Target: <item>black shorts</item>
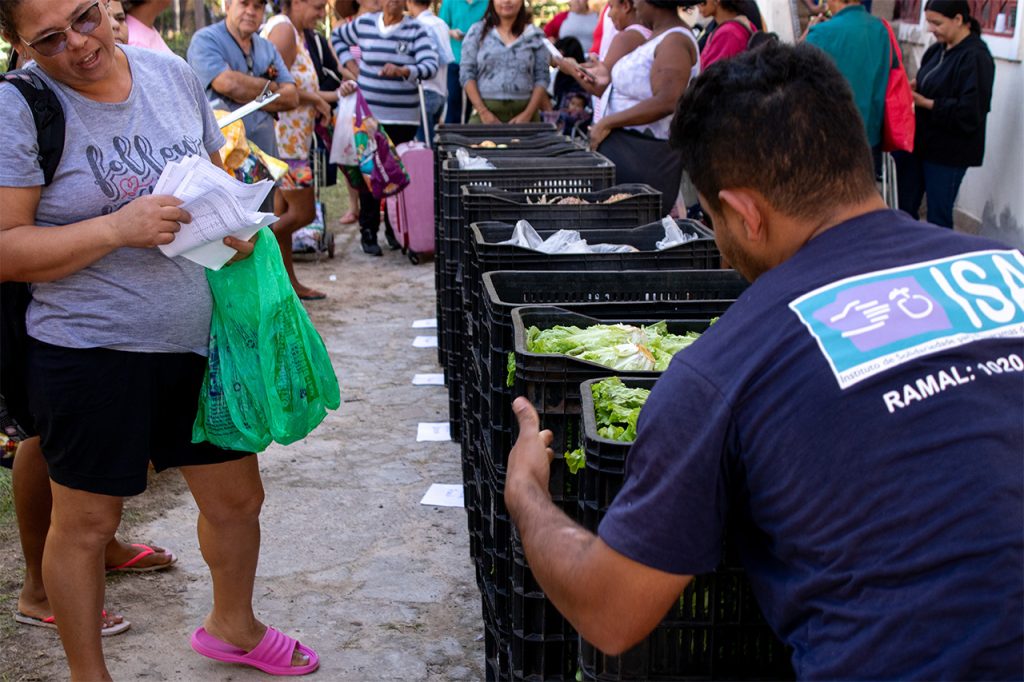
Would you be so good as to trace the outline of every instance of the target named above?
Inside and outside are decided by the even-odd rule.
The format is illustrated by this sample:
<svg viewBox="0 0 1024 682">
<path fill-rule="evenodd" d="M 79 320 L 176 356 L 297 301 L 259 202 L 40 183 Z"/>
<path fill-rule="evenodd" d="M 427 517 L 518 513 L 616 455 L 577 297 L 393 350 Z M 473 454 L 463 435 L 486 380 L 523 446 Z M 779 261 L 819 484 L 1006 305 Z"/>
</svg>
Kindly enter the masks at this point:
<svg viewBox="0 0 1024 682">
<path fill-rule="evenodd" d="M 240 459 L 252 453 L 221 449 L 207 442 L 192 444 L 191 436 L 207 359 L 194 353 L 153 353 L 129 352 L 100 348 L 78 349 L 55 346 L 32 340 L 29 350 L 29 402 L 51 479 L 67 487 L 105 495 L 122 496 L 137 495 L 146 489 L 148 464 L 151 460 L 157 472 L 170 467 L 218 463 Z"/>
</svg>

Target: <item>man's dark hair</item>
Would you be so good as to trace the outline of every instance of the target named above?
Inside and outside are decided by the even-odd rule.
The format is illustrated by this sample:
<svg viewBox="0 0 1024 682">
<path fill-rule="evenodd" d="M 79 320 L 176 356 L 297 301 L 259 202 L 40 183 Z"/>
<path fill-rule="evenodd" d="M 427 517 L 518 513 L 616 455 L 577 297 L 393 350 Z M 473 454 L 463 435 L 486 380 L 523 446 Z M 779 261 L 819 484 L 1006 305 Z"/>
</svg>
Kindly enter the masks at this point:
<svg viewBox="0 0 1024 682">
<path fill-rule="evenodd" d="M 846 80 L 825 53 L 810 45 L 789 46 L 768 44 L 714 64 L 699 76 L 680 100 L 672 124 L 671 143 L 681 153 L 684 166 L 694 184 L 713 210 L 720 211 L 719 190 L 730 188 L 751 188 L 761 193 L 777 209 L 791 216 L 808 218 L 819 214 L 824 207 L 864 200 L 876 191 L 872 159 L 863 124 Z"/>
<path fill-rule="evenodd" d="M 411 0 L 414 4 L 418 6 L 429 7 L 433 4 L 433 0 Z"/>
</svg>

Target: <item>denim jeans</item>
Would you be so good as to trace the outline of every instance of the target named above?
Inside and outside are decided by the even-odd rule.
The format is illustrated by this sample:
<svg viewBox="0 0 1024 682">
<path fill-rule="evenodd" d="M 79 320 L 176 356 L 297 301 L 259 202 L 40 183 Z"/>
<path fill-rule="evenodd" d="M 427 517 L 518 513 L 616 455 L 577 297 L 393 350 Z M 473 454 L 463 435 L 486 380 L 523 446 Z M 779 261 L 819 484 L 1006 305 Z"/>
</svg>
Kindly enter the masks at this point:
<svg viewBox="0 0 1024 682">
<path fill-rule="evenodd" d="M 936 225 L 949 228 L 953 228 L 954 204 L 967 167 L 948 166 L 924 161 L 912 153 L 901 152 L 893 154 L 897 169 L 899 208 L 907 213 L 916 220 L 919 216 L 922 200 L 927 195 L 927 221 Z"/>
<path fill-rule="evenodd" d="M 429 140 L 432 147 L 433 143 L 434 130 L 439 120 L 441 112 L 446 102 L 446 97 L 436 92 L 424 89 L 424 96 L 426 108 L 427 125 L 428 127 L 425 136 L 422 123 L 416 132 L 416 139 L 422 141 Z"/>
<path fill-rule="evenodd" d="M 459 65 L 455 63 L 448 64 L 447 78 L 448 98 L 448 106 L 445 119 L 445 123 L 451 124 L 456 123 L 460 124 L 464 122 L 462 107 L 462 100 L 463 94 L 459 76 L 460 70 Z"/>
</svg>

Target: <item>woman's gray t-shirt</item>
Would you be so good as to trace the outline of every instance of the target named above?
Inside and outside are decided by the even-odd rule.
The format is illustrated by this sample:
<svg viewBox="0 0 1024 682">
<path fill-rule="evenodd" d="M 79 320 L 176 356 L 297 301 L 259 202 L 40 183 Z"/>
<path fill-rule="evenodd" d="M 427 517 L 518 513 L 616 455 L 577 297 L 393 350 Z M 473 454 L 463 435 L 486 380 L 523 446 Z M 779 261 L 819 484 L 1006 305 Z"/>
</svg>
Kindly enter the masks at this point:
<svg viewBox="0 0 1024 682">
<path fill-rule="evenodd" d="M 65 149 L 52 183 L 42 188 L 35 223 L 40 226 L 65 225 L 112 213 L 136 198 L 150 193 L 166 163 L 189 156 L 208 158 L 225 143 L 198 79 L 184 60 L 176 56 L 119 45 L 127 56 L 132 74 L 132 88 L 127 100 L 117 103 L 94 102 L 52 79 L 36 65 L 29 66 L 54 89 L 62 105 L 66 121 Z M 76 348 L 102 347 L 136 352 L 207 352 L 212 300 L 203 267 L 183 258 L 167 258 L 158 249 L 120 248 L 83 269 L 58 281 L 34 284 L 27 319 L 29 336 L 53 345 Z M 7 114 L 7 130 L 0 154 L 0 186 L 17 187 L 43 186 L 43 175 L 38 162 L 36 125 L 25 101 L 14 87 L 0 87 L 0 109 Z"/>
</svg>

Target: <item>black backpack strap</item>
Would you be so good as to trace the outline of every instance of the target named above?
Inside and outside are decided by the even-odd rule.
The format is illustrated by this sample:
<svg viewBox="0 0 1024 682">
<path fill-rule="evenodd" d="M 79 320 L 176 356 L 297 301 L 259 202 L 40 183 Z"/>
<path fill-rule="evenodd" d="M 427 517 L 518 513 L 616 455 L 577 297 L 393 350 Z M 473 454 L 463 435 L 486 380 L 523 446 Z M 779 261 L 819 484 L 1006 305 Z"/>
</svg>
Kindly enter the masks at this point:
<svg viewBox="0 0 1024 682">
<path fill-rule="evenodd" d="M 66 121 L 61 103 L 51 88 L 37 74 L 24 70 L 16 70 L 0 75 L 0 82 L 5 81 L 16 87 L 28 104 L 33 116 L 37 131 L 38 149 L 38 160 L 44 174 L 44 184 L 49 185 L 52 181 L 60 162 L 64 150 Z"/>
</svg>

